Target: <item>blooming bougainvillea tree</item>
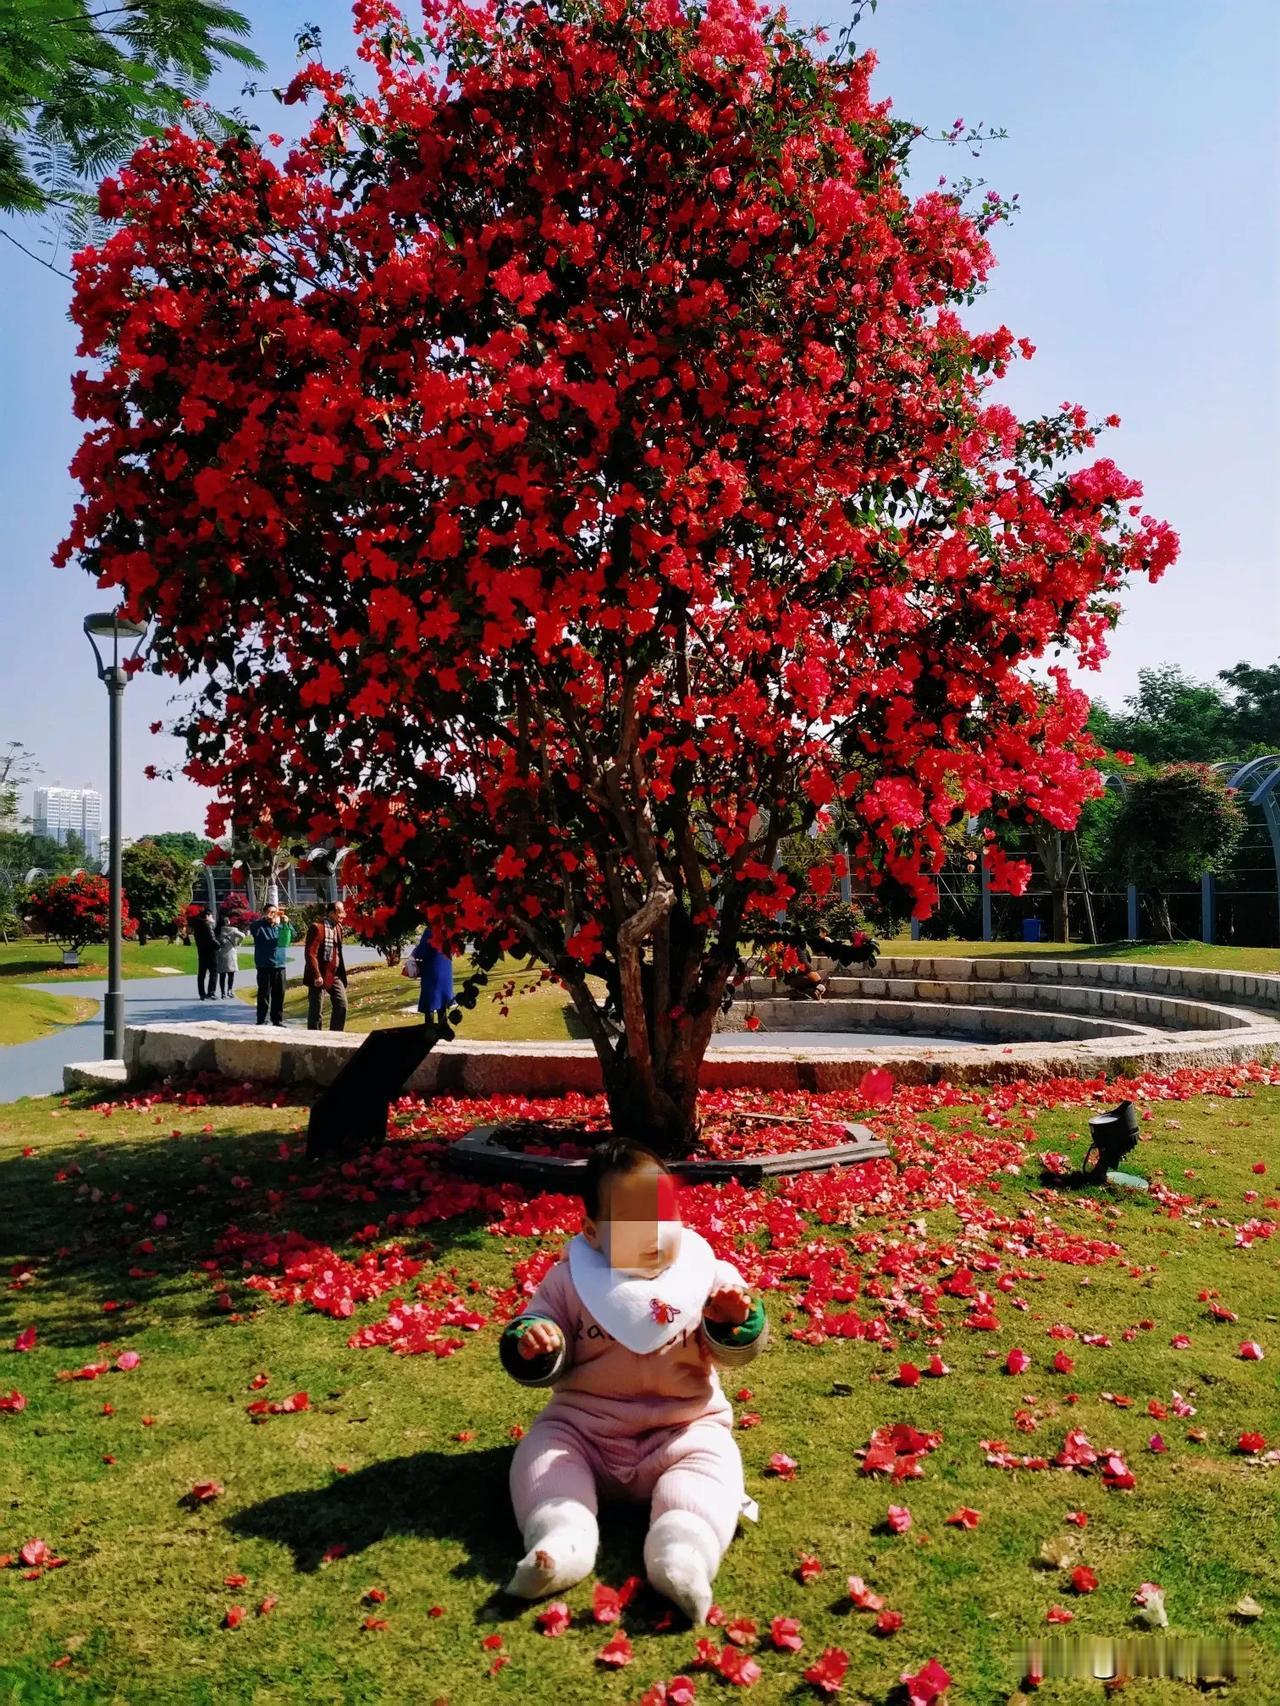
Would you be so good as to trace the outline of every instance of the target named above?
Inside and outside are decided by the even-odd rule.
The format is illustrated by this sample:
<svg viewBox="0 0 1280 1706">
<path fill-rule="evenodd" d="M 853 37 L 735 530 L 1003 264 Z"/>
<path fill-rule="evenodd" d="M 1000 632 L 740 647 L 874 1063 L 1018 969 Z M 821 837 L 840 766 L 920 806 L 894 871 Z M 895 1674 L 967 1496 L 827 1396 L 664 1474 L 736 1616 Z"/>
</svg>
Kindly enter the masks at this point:
<svg viewBox="0 0 1280 1706">
<path fill-rule="evenodd" d="M 75 953 L 89 944 L 106 942 L 108 936 L 110 891 L 107 878 L 95 873 L 82 872 L 55 877 L 38 884 L 29 895 L 25 910 L 28 924 Z M 138 922 L 130 914 L 127 897 L 122 897 L 122 935 L 129 940 L 137 936 Z"/>
<path fill-rule="evenodd" d="M 1069 826 L 1092 785 L 1084 699 L 1061 679 L 1046 699 L 1022 671 L 1055 647 L 1096 665 L 1126 577 L 1161 574 L 1177 541 L 1135 506 L 1141 488 L 1107 460 L 1080 462 L 1099 430 L 1078 407 L 1024 423 L 987 394 L 1026 342 L 962 324 L 993 263 L 986 233 L 1004 207 L 941 189 L 912 198 L 901 177 L 916 131 L 871 96 L 872 55 L 822 48 L 747 0 L 428 0 L 420 37 L 382 0 L 355 5 L 362 79 L 307 63 L 283 96 L 320 102 L 311 130 L 289 153 L 237 135 L 220 144 L 175 131 L 144 146 L 101 194 L 115 234 L 78 258 L 74 313 L 98 372 L 76 378 L 77 409 L 91 426 L 73 467 L 85 491 L 64 548 L 155 627 L 152 666 L 203 684 L 184 728 L 190 776 L 219 792 L 211 826 L 350 846 L 368 914 L 384 932 L 425 917 L 444 939 L 533 953 L 564 984 L 601 1059 L 615 1121 L 671 1148 L 689 1140 L 700 1063 L 744 941 L 785 934 L 789 884 L 774 864 L 780 839 L 822 821 L 839 831 L 857 875 L 906 885 L 927 913 L 947 826 L 978 811 Z M 994 886 L 1026 881 L 994 847 Z M 808 876 L 826 886 L 844 874 L 838 858 Z"/>
</svg>

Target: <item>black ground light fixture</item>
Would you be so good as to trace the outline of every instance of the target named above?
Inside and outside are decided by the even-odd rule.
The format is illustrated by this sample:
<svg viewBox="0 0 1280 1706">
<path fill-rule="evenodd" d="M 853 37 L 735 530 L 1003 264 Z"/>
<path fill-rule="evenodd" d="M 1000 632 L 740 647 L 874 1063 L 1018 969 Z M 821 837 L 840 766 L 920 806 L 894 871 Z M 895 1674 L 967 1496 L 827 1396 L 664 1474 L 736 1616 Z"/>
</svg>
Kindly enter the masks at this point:
<svg viewBox="0 0 1280 1706">
<path fill-rule="evenodd" d="M 109 883 L 108 984 L 104 1006 L 104 1058 L 120 1058 L 123 1041 L 123 998 L 121 986 L 122 855 L 121 760 L 122 747 L 121 706 L 127 675 L 125 664 L 137 657 L 147 630 L 146 625 L 121 619 L 114 611 L 86 616 L 83 627 L 94 652 L 98 675 L 107 688 L 109 704 Z M 122 642 L 136 642 L 126 654 Z"/>
<path fill-rule="evenodd" d="M 1148 1183 L 1138 1176 L 1119 1171 L 1119 1164 L 1137 1144 L 1139 1132 L 1138 1114 L 1133 1102 L 1125 1100 L 1109 1112 L 1093 1116 L 1089 1121 L 1089 1141 L 1082 1170 L 1084 1178 L 1090 1182 L 1109 1182 L 1145 1190 Z"/>
</svg>

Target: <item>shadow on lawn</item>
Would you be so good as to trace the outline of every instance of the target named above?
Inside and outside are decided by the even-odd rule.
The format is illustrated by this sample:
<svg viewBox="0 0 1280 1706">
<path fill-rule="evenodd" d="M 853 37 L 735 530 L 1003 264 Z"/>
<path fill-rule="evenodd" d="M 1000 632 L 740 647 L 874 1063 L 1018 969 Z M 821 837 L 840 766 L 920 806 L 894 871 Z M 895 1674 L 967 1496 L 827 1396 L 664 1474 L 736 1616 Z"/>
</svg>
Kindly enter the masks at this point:
<svg viewBox="0 0 1280 1706">
<path fill-rule="evenodd" d="M 171 1113 L 184 1123 L 181 1137 L 124 1134 L 86 1101 L 65 1111 L 67 1124 L 87 1132 L 85 1138 L 39 1144 L 33 1156 L 5 1162 L 5 1212 L 0 1217 L 0 1271 L 11 1275 L 30 1265 L 38 1274 L 40 1293 L 61 1305 L 40 1337 L 46 1343 L 87 1350 L 106 1337 L 120 1344 L 150 1323 L 149 1306 L 187 1290 L 195 1294 L 181 1306 L 210 1329 L 229 1318 L 213 1301 L 222 1284 L 232 1295 L 236 1312 L 264 1307 L 261 1295 L 242 1289 L 239 1259 L 231 1256 L 220 1276 L 201 1268 L 229 1227 L 283 1237 L 287 1230 L 346 1251 L 355 1232 L 392 1214 L 414 1209 L 420 1198 L 412 1191 L 365 1197 L 349 1175 L 308 1162 L 300 1154 L 278 1155 L 282 1138 L 294 1149 L 301 1145 L 308 1109 L 300 1104 L 261 1110 L 262 1125 L 253 1130 L 206 1134 L 188 1129 L 193 1110 L 156 1106 L 167 1127 Z M 474 1210 L 401 1235 L 407 1249 L 441 1258 L 492 1216 Z M 204 1114 L 216 1128 L 222 1110 L 211 1106 Z"/>
<path fill-rule="evenodd" d="M 487 1581 L 493 1590 L 484 1611 L 524 1607 L 501 1591 L 522 1551 L 509 1493 L 509 1468 L 514 1447 L 502 1446 L 464 1453 L 428 1451 L 375 1464 L 326 1485 L 279 1495 L 236 1513 L 226 1523 L 232 1533 L 266 1539 L 289 1547 L 298 1570 L 309 1573 L 320 1567 L 329 1548 L 345 1546 L 345 1555 L 357 1554 L 389 1535 L 410 1535 L 455 1543 L 467 1554 L 451 1571 L 455 1579 Z M 601 1545 L 595 1576 L 617 1584 L 631 1574 L 643 1574 L 642 1551 L 649 1506 L 638 1502 L 601 1505 Z"/>
</svg>

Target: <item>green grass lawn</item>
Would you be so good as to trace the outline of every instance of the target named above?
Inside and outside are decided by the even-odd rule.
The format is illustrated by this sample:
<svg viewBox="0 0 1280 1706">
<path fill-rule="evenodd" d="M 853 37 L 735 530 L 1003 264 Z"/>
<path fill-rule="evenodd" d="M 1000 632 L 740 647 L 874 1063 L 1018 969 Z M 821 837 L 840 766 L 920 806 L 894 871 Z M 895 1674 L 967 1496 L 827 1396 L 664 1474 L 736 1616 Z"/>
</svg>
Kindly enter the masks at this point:
<svg viewBox="0 0 1280 1706">
<path fill-rule="evenodd" d="M 78 1022 L 91 1016 L 97 1005 L 95 1001 L 83 998 L 65 998 L 26 989 L 0 981 L 0 1046 L 31 1041 L 61 1025 Z"/>
<path fill-rule="evenodd" d="M 500 961 L 473 1010 L 465 1010 L 456 1032 L 460 1039 L 475 1041 L 573 1040 L 585 1035 L 565 989 L 540 981 L 538 971 L 526 972 L 527 959 Z M 372 966 L 352 969 L 348 989 L 348 1030 L 364 1031 L 391 1026 L 423 1023 L 416 1009 L 419 983 L 404 978 L 397 969 Z M 305 1018 L 308 994 L 300 981 L 291 984 L 285 1002 L 286 1017 Z M 248 1003 L 256 1001 L 252 974 L 238 982 L 237 994 Z M 455 986 L 460 988 L 470 966 L 460 958 L 454 968 Z"/>
<path fill-rule="evenodd" d="M 1239 947 L 1195 941 L 1134 943 L 1125 941 L 1091 945 L 1075 943 L 939 940 L 914 942 L 908 937 L 882 941 L 879 948 L 884 956 L 917 954 L 924 957 L 971 957 L 1085 959 L 1115 960 L 1133 963 L 1162 964 L 1280 975 L 1280 948 Z"/>
<path fill-rule="evenodd" d="M 42 981 L 101 980 L 107 977 L 107 948 L 105 944 L 92 945 L 80 951 L 81 964 L 77 969 L 62 966 L 62 947 L 35 937 L 22 939 L 0 944 L 0 980 Z M 195 976 L 197 952 L 193 946 L 151 941 L 144 948 L 127 941 L 122 946 L 122 971 L 125 978 L 154 977 L 172 969 Z"/>
<path fill-rule="evenodd" d="M 497 1595 L 518 1553 L 506 1484 L 513 1426 L 527 1426 L 546 1399 L 501 1374 L 495 1342 L 514 1262 L 562 1243 L 572 1216 L 537 1239 L 494 1222 L 497 1201 L 452 1193 L 418 1147 L 317 1178 L 302 1160 L 303 1106 L 180 1105 L 171 1098 L 100 1106 L 81 1096 L 1 1107 L 0 1394 L 19 1389 L 27 1408 L 0 1418 L 0 1557 L 39 1537 L 67 1564 L 28 1581 L 17 1565 L 0 1571 L 0 1700 L 162 1702 L 434 1701 L 636 1705 L 654 1681 L 692 1674 L 699 1702 L 732 1698 L 732 1685 L 692 1666 L 695 1639 L 681 1618 L 655 1631 L 663 1604 L 645 1588 L 623 1616 L 635 1661 L 615 1674 L 594 1659 L 614 1629 L 591 1622 L 592 1578 L 565 1595 L 574 1623 L 558 1640 L 540 1634 L 532 1608 Z M 1186 1200 L 1082 1192 L 1042 1197 L 1034 1153 L 1080 1148 L 1088 1094 L 1064 1092 L 1062 1106 L 931 1107 L 923 1090 L 871 1120 L 896 1143 L 900 1168 L 885 1187 L 804 1183 L 696 1195 L 699 1214 L 718 1213 L 743 1266 L 773 1262 L 782 1283 L 766 1293 L 775 1342 L 725 1389 L 761 1422 L 736 1434 L 761 1521 L 743 1525 L 716 1580 L 719 1605 L 760 1625 L 758 1702 L 818 1700 L 801 1673 L 829 1645 L 851 1655 L 839 1701 L 888 1706 L 901 1674 L 936 1656 L 953 1675 L 952 1706 L 996 1706 L 1017 1687 L 1019 1643 L 1045 1633 L 1052 1605 L 1074 1612 L 1068 1635 L 1135 1634 L 1131 1595 L 1144 1580 L 1165 1588 L 1171 1635 L 1239 1635 L 1244 1675 L 1218 1697 L 1249 1706 L 1280 1699 L 1280 1612 L 1275 1515 L 1280 1468 L 1236 1448 L 1245 1429 L 1280 1445 L 1277 1257 L 1275 1180 L 1280 1173 L 1280 1087 L 1247 1091 L 1150 1102 L 1136 1164 Z M 222 1274 L 202 1268 L 229 1227 L 281 1239 L 289 1229 L 350 1256 L 393 1237 L 428 1264 L 416 1279 L 340 1319 L 248 1289 L 234 1263 Z M 422 1285 L 492 1319 L 446 1359 L 347 1346 L 349 1334 Z M 825 1306 L 892 1320 L 889 1341 L 795 1342 L 814 1255 L 824 1251 L 861 1271 L 860 1296 Z M 1123 1452 L 1138 1481 L 1132 1492 L 1106 1491 L 1096 1473 L 986 1467 L 982 1440 L 1052 1456 L 1070 1427 Z M 999 1331 L 970 1331 L 959 1297 L 937 1305 L 947 1378 L 893 1385 L 900 1361 L 927 1364 L 935 1338 L 912 1321 L 922 1296 L 967 1263 L 994 1298 Z M 900 1421 L 943 1434 L 918 1481 L 862 1477 L 854 1454 L 875 1427 Z M 642 1512 L 604 1507 L 597 1579 L 616 1587 L 641 1570 Z M 845 1594 L 854 1572 L 905 1618 L 900 1632 L 882 1640 Z M 1076 1595 L 1064 1570 L 1038 1562 L 1042 1544 L 1068 1543 L 1099 1579 L 1096 1593 Z M 483 1110 L 436 1101 L 414 1118 L 422 1134 L 457 1132 Z M 1034 1699 L 1056 1704 L 1100 1700 L 1097 1684 L 1048 1681 Z M 254 1424 L 245 1406 L 304 1391 L 310 1408 Z M 1184 1684 L 1149 1681 L 1124 1693 L 1148 1706 L 1194 1698 Z M 767 1635 L 773 1616 L 800 1619 L 803 1652 L 773 1653 Z M 58 1377 L 129 1350 L 141 1364 L 90 1381 Z M 1109 1347 L 1047 1337 L 1055 1322 L 1109 1337 Z M 1150 1417 L 1176 1390 L 1197 1407 L 1194 1419 Z M 910 1506 L 912 1529 L 895 1537 L 882 1528 L 889 1503 Z M 793 1575 L 800 1551 L 817 1554 L 825 1572 L 805 1587 Z M 1262 1621 L 1245 1627 L 1231 1612 L 1245 1593 L 1262 1603 Z M 193 1484 L 216 1481 L 224 1491 L 192 1509 L 182 1502 Z M 793 1482 L 763 1472 L 777 1450 L 798 1463 Z M 1122 1252 L 1081 1263 L 1085 1240 L 1113 1240 Z M 1033 1358 L 1021 1376 L 1003 1372 L 1015 1344 Z M 972 1531 L 945 1521 L 962 1506 L 981 1513 Z M 21 1355 L 7 1348 L 31 1324 L 39 1342 Z M 1267 1361 L 1240 1360 L 1244 1339 L 1261 1341 Z M 1075 1357 L 1069 1376 L 1050 1371 L 1057 1350 Z M 1214 1322 L 1202 1292 L 1239 1318 Z M 900 1273 L 901 1318 L 885 1300 Z M 231 1605 L 246 1610 L 240 1628 L 223 1627 Z"/>
</svg>

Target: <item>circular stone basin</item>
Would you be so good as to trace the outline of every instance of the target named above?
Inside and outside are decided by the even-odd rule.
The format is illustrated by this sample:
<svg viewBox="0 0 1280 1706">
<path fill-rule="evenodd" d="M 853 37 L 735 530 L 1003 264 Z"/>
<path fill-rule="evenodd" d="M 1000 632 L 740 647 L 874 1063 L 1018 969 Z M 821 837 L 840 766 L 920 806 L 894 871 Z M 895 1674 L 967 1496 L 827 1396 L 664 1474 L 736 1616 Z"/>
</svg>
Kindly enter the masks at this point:
<svg viewBox="0 0 1280 1706">
<path fill-rule="evenodd" d="M 917 1032 L 880 1033 L 846 1030 L 796 1029 L 781 1032 L 757 1031 L 718 1032 L 712 1036 L 710 1047 L 714 1050 L 726 1048 L 795 1048 L 836 1049 L 891 1047 L 962 1048 L 977 1046 L 997 1046 L 1004 1039 L 977 1035 L 969 1037 L 933 1036 Z"/>
</svg>

